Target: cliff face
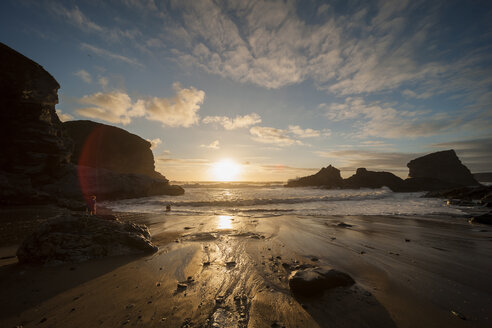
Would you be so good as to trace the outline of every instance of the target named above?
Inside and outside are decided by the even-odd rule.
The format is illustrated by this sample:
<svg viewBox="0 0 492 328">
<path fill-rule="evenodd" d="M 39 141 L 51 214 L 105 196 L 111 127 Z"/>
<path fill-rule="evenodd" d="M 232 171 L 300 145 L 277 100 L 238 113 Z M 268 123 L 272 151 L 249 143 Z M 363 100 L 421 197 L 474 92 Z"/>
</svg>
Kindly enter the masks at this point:
<svg viewBox="0 0 492 328">
<path fill-rule="evenodd" d="M 409 178 L 433 178 L 459 186 L 466 186 L 479 185 L 468 168 L 461 163 L 454 150 L 447 150 L 429 154 L 410 161 L 407 165 L 409 169 Z"/>
<path fill-rule="evenodd" d="M 160 194 L 177 195 L 185 193 L 181 187 L 169 185 L 168 180 L 154 170 L 154 159 L 148 142 L 121 129 L 88 121 L 75 122 L 67 124 L 76 142 L 75 151 L 72 156 L 74 145 L 56 114 L 55 107 L 58 101 L 57 91 L 60 87 L 57 81 L 38 64 L 0 42 L 0 204 L 64 203 L 64 199 L 82 200 L 90 195 L 97 195 L 99 200 L 141 197 Z M 71 156 L 75 165 L 70 163 Z"/>
<path fill-rule="evenodd" d="M 364 168 L 358 168 L 355 175 L 345 179 L 345 188 L 380 188 L 384 186 L 389 188 L 394 191 L 398 191 L 401 187 L 403 180 L 391 173 L 387 172 L 379 172 L 369 171 Z"/>
<path fill-rule="evenodd" d="M 59 84 L 51 75 L 38 64 L 0 42 L 0 70 L 1 74 L 0 83 L 0 128 L 1 132 L 0 145 L 2 156 L 0 156 L 0 169 L 5 175 L 22 177 L 36 186 L 50 182 L 59 175 L 62 167 L 69 162 L 71 151 L 71 142 L 65 133 L 55 111 L 55 106 L 58 102 L 57 90 L 59 89 Z"/>
<path fill-rule="evenodd" d="M 62 124 L 66 128 L 68 135 L 74 140 L 74 151 L 71 160 L 73 164 L 96 168 L 105 169 L 118 173 L 129 173 L 142 174 L 150 177 L 165 179 L 162 175 L 155 171 L 153 154 L 150 148 L 150 143 L 138 136 L 116 127 L 85 120 L 80 121 L 70 121 Z"/>
</svg>

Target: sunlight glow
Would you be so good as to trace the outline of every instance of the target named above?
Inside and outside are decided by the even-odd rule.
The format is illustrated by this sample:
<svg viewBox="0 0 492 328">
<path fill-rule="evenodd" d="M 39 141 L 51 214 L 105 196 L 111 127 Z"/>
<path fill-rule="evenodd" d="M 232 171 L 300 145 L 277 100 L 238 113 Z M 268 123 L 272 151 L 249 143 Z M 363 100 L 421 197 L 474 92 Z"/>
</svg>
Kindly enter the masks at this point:
<svg viewBox="0 0 492 328">
<path fill-rule="evenodd" d="M 232 223 L 231 216 L 224 215 L 220 215 L 219 217 L 218 215 L 218 226 L 217 224 L 218 229 L 232 229 Z"/>
<path fill-rule="evenodd" d="M 241 172 L 241 166 L 232 160 L 228 159 L 224 159 L 220 161 L 213 164 L 212 169 L 213 176 L 216 181 L 233 181 L 237 180 L 238 176 Z"/>
</svg>

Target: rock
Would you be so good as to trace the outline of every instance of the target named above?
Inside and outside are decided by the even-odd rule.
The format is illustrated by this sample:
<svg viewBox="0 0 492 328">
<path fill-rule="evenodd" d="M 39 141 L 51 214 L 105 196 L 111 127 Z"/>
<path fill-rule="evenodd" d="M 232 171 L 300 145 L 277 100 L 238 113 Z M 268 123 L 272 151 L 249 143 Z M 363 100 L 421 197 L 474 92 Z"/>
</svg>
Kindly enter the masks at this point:
<svg viewBox="0 0 492 328">
<path fill-rule="evenodd" d="M 476 201 L 479 200 L 483 204 L 487 203 L 488 201 L 492 201 L 492 186 L 476 186 L 472 187 L 462 187 L 435 191 L 431 191 L 425 194 L 424 197 L 431 198 L 446 198 L 450 200 Z"/>
<path fill-rule="evenodd" d="M 137 174 L 128 174 L 116 173 L 110 170 L 79 166 L 72 166 L 69 171 L 55 182 L 42 188 L 43 191 L 56 196 L 73 199 L 87 199 L 92 195 L 96 195 L 98 201 L 144 197 L 159 195 L 180 195 L 184 193 L 184 189 L 179 186 L 171 185 L 165 180 L 152 178 L 145 175 Z"/>
<path fill-rule="evenodd" d="M 403 183 L 402 179 L 391 173 L 387 172 L 379 172 L 369 171 L 364 168 L 359 168 L 356 170 L 356 174 L 344 180 L 346 188 L 356 189 L 363 188 L 380 188 L 385 186 L 389 188 L 394 191 L 399 191 Z"/>
<path fill-rule="evenodd" d="M 474 178 L 469 169 L 461 163 L 454 150 L 447 150 L 429 154 L 410 161 L 407 165 L 409 169 L 409 178 L 432 178 L 453 184 L 456 186 L 478 186 L 479 184 Z"/>
<path fill-rule="evenodd" d="M 356 282 L 347 274 L 334 269 L 330 269 L 322 267 L 317 267 L 313 268 L 308 268 L 292 272 L 289 278 L 289 286 L 292 292 L 296 296 L 312 297 L 321 294 L 325 290 L 343 286 L 348 286 L 352 285 Z"/>
<path fill-rule="evenodd" d="M 17 183 L 11 185 L 13 193 L 26 187 L 31 194 L 31 189 L 54 180 L 58 177 L 58 170 L 70 160 L 72 142 L 67 136 L 55 111 L 55 106 L 58 102 L 57 91 L 60 87 L 58 83 L 43 67 L 0 42 L 0 69 L 1 73 L 0 84 L 1 95 L 0 102 L 0 130 L 2 134 L 0 141 L 0 171 L 17 176 Z M 20 193 L 18 197 L 23 198 L 24 193 Z"/>
<path fill-rule="evenodd" d="M 475 179 L 476 180 L 480 182 L 492 182 L 492 172 L 487 172 L 483 173 L 474 173 L 473 176 Z"/>
<path fill-rule="evenodd" d="M 343 186 L 343 180 L 340 174 L 340 170 L 330 165 L 329 166 L 320 170 L 320 171 L 313 175 L 292 180 L 289 180 L 285 187 L 294 187 L 317 186 L 321 186 L 327 188 L 339 188 Z"/>
<path fill-rule="evenodd" d="M 491 212 L 484 214 L 470 218 L 469 222 L 472 223 L 473 223 L 492 224 L 492 212 Z"/>
<path fill-rule="evenodd" d="M 25 264 L 44 264 L 53 265 L 71 262 L 80 262 L 108 256 L 156 252 L 158 248 L 151 243 L 149 229 L 144 225 L 112 220 L 104 220 L 95 216 L 75 215 L 64 216 L 48 221 L 39 226 L 37 230 L 25 239 L 17 251 L 17 256 L 20 263 Z"/>
<path fill-rule="evenodd" d="M 125 173 L 142 174 L 154 178 L 165 179 L 161 174 L 155 171 L 154 158 L 150 148 L 151 144 L 139 136 L 132 134 L 125 130 L 117 127 L 85 120 L 71 121 L 63 123 L 65 129 L 74 142 L 74 150 L 71 159 L 72 164 L 96 168 L 106 169 L 118 173 Z"/>
</svg>

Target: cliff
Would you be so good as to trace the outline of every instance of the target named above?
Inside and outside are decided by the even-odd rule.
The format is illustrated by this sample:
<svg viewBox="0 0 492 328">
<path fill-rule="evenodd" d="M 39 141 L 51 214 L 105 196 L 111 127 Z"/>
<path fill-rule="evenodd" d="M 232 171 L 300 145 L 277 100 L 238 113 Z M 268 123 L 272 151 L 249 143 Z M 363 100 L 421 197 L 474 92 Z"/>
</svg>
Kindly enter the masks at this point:
<svg viewBox="0 0 492 328">
<path fill-rule="evenodd" d="M 75 140 L 75 144 L 56 114 L 55 106 L 58 102 L 57 91 L 60 87 L 57 81 L 40 65 L 5 45 L 0 43 L 0 132 L 0 204 L 25 204 L 58 202 L 68 199 L 82 200 L 91 194 L 97 195 L 99 199 L 114 199 L 140 197 L 163 194 L 176 195 L 185 193 L 181 187 L 169 185 L 168 180 L 154 170 L 154 159 L 148 142 L 121 129 L 88 121 L 75 122 L 67 125 Z M 70 163 L 71 157 L 77 165 Z"/>
<path fill-rule="evenodd" d="M 130 133 L 120 128 L 86 120 L 79 121 L 71 121 L 63 123 L 63 125 L 74 142 L 74 150 L 71 159 L 73 164 L 96 168 L 100 168 L 110 170 L 117 173 L 128 173 L 141 174 L 155 178 L 164 178 L 161 174 L 155 171 L 153 154 L 150 148 L 150 143 L 139 136 Z"/>
</svg>

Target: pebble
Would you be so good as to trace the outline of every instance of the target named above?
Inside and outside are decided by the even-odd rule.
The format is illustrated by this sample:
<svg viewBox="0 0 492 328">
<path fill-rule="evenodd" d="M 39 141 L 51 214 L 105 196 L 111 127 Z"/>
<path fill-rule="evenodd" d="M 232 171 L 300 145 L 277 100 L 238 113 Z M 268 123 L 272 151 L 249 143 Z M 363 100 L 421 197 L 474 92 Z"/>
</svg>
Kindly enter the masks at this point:
<svg viewBox="0 0 492 328">
<path fill-rule="evenodd" d="M 451 309 L 451 313 L 455 316 L 463 320 L 466 320 L 466 317 L 462 314 L 456 311 L 452 310 Z"/>
<path fill-rule="evenodd" d="M 177 289 L 179 290 L 186 289 L 188 286 L 186 284 L 182 283 L 177 283 Z"/>
<path fill-rule="evenodd" d="M 43 323 L 47 321 L 47 319 L 48 318 L 44 317 L 39 321 L 39 323 Z"/>
<path fill-rule="evenodd" d="M 158 287 L 162 285 L 159 283 L 156 284 L 157 288 Z M 138 287 L 137 286 L 137 288 L 138 288 Z"/>
</svg>

